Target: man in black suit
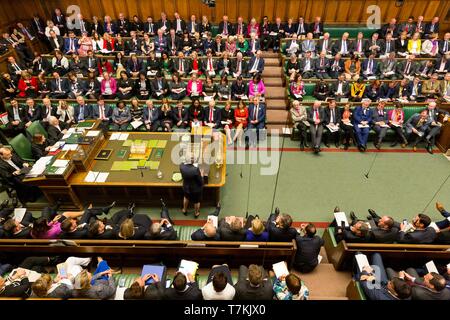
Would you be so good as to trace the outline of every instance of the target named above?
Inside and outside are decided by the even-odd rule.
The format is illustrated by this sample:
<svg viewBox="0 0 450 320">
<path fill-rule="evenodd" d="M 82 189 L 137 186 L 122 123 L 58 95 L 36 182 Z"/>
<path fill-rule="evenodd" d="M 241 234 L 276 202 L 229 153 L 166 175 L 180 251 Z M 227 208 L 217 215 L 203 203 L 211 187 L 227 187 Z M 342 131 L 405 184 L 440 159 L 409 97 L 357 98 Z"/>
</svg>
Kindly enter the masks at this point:
<svg viewBox="0 0 450 320">
<path fill-rule="evenodd" d="M 52 20 L 55 26 L 58 27 L 59 30 L 61 35 L 63 36 L 65 35 L 67 31 L 66 24 L 66 18 L 63 13 L 62 13 L 60 8 L 55 8 L 54 12 L 52 14 Z"/>
<path fill-rule="evenodd" d="M 35 220 L 31 212 L 27 211 L 23 217 L 22 221 L 18 221 L 12 217 L 6 218 L 3 225 L 3 229 L 5 237 L 15 239 L 25 239 L 30 237 L 30 233 L 32 228 L 32 224 Z M 14 209 L 12 209 L 11 214 L 13 213 Z"/>
<path fill-rule="evenodd" d="M 275 21 L 276 22 L 272 24 L 271 31 L 272 35 L 271 36 L 271 41 L 273 44 L 273 50 L 274 52 L 279 50 L 280 46 L 280 40 L 285 37 L 284 36 L 284 27 L 281 21 L 281 18 L 277 17 Z"/>
<path fill-rule="evenodd" d="M 331 78 L 336 79 L 343 73 L 344 69 L 344 64 L 342 57 L 340 53 L 337 53 L 332 60 L 329 61 L 329 70 L 328 74 Z M 342 76 L 345 80 L 345 76 L 343 75 Z"/>
<path fill-rule="evenodd" d="M 298 21 L 295 26 L 295 32 L 299 38 L 304 38 L 309 31 L 309 27 L 305 22 L 303 17 L 299 17 L 298 20 Z"/>
<path fill-rule="evenodd" d="M 215 106 L 215 101 L 214 100 L 210 101 L 209 102 L 209 106 L 204 108 L 204 114 L 203 112 L 204 117 L 203 121 L 204 125 L 209 127 L 213 129 L 218 129 L 220 126 L 221 122 L 221 110 Z"/>
<path fill-rule="evenodd" d="M 304 235 L 297 235 L 296 237 L 297 249 L 293 265 L 294 268 L 302 273 L 307 273 L 313 271 L 319 262 L 318 257 L 320 250 L 324 243 L 323 239 L 320 236 L 316 235 L 316 227 L 310 223 L 306 225 L 302 225 L 301 229 Z"/>
<path fill-rule="evenodd" d="M 412 224 L 400 224 L 400 229 L 397 240 L 399 243 L 414 244 L 430 244 L 435 240 L 436 236 L 436 232 L 434 228 L 430 226 L 431 222 L 430 217 L 424 214 L 419 214 L 413 219 Z"/>
<path fill-rule="evenodd" d="M 151 81 L 151 86 L 152 96 L 156 99 L 162 99 L 168 92 L 169 87 L 167 82 L 164 78 L 162 74 L 163 73 L 158 72 L 155 77 L 156 78 Z"/>
<path fill-rule="evenodd" d="M 243 54 L 239 51 L 236 55 L 236 59 L 233 59 L 231 63 L 233 63 L 231 67 L 233 76 L 237 78 L 242 77 L 246 77 L 247 75 L 248 67 L 247 63 L 243 58 Z"/>
<path fill-rule="evenodd" d="M 128 19 L 125 18 L 123 13 L 119 13 L 119 18 L 116 23 L 118 29 L 118 33 L 123 37 L 125 37 L 129 36 L 130 28 L 130 24 L 128 20 Z"/>
<path fill-rule="evenodd" d="M 216 228 L 211 220 L 208 220 L 203 227 L 197 230 L 191 234 L 191 239 L 195 241 L 218 241 L 220 240 L 220 236 Z"/>
<path fill-rule="evenodd" d="M 431 35 L 435 33 L 439 33 L 439 17 L 437 16 L 435 16 L 430 23 L 426 24 L 424 32 L 424 37 L 427 38 L 431 38 Z"/>
<path fill-rule="evenodd" d="M 336 82 L 332 83 L 330 90 L 331 95 L 339 101 L 341 98 L 345 98 L 348 97 L 350 91 L 348 82 L 346 80 L 345 82 L 345 77 L 343 73 L 339 74 L 338 79 Z"/>
<path fill-rule="evenodd" d="M 35 57 L 33 61 L 33 66 L 32 68 L 33 72 L 32 72 L 34 76 L 38 76 L 38 75 L 42 74 L 46 77 L 48 75 L 51 69 L 51 65 L 47 59 L 43 59 L 40 53 L 36 52 L 35 53 Z"/>
<path fill-rule="evenodd" d="M 309 27 L 309 32 L 312 32 L 315 39 L 316 38 L 320 38 L 320 36 L 322 36 L 324 31 L 323 27 L 323 23 L 321 22 L 321 18 L 320 16 L 316 16 L 314 22 L 311 23 Z"/>
<path fill-rule="evenodd" d="M 386 103 L 385 101 L 379 101 L 377 107 L 372 109 L 372 129 L 376 132 L 377 136 L 375 142 L 374 140 L 374 144 L 377 149 L 381 149 L 381 144 L 383 140 L 386 135 L 388 128 L 388 115 L 387 110 L 386 112 L 384 108 Z"/>
<path fill-rule="evenodd" d="M 48 40 L 50 44 L 51 50 L 58 50 L 62 51 L 64 48 L 64 39 L 63 37 L 58 35 L 52 30 L 51 32 L 50 30 L 50 36 L 48 39 Z"/>
<path fill-rule="evenodd" d="M 12 153 L 11 149 L 2 147 L 0 150 L 0 177 L 13 187 L 16 190 L 18 198 L 23 204 L 27 202 L 35 202 L 41 194 L 40 190 L 36 187 L 31 186 L 27 185 L 22 182 L 25 176 L 23 170 L 27 170 L 31 166 L 27 163 L 16 154 Z"/>
<path fill-rule="evenodd" d="M 247 37 L 247 26 L 244 22 L 242 17 L 240 16 L 239 16 L 235 25 L 234 26 L 233 31 L 233 35 L 237 36 L 238 35 L 242 35 L 245 37 Z"/>
<path fill-rule="evenodd" d="M 438 121 L 441 115 L 448 118 L 450 113 L 442 109 L 437 108 L 437 105 L 435 101 L 429 102 L 427 107 L 430 124 L 427 130 L 426 129 L 426 134 L 425 139 L 428 144 L 428 147 L 430 154 L 435 143 L 436 136 L 440 134 L 442 124 Z"/>
<path fill-rule="evenodd" d="M 50 88 L 51 90 L 50 97 L 58 99 L 63 99 L 67 98 L 70 87 L 67 78 L 61 78 L 58 72 L 53 72 L 53 79 L 50 80 Z"/>
<path fill-rule="evenodd" d="M 167 17 L 166 13 L 162 12 L 161 14 L 161 18 L 158 22 L 157 25 L 158 29 L 160 29 L 162 30 L 164 34 L 168 34 L 171 27 L 170 21 L 167 18 Z"/>
<path fill-rule="evenodd" d="M 141 50 L 141 41 L 137 36 L 136 31 L 131 31 L 130 34 L 131 39 L 127 40 L 125 44 L 125 53 L 126 55 L 135 54 L 139 55 L 142 53 Z"/>
<path fill-rule="evenodd" d="M 393 243 L 397 240 L 398 232 L 400 228 L 400 224 L 394 221 L 392 217 L 388 216 L 379 216 L 373 209 L 368 209 L 370 215 L 367 218 L 371 227 L 371 241 L 378 243 Z"/>
<path fill-rule="evenodd" d="M 31 22 L 31 27 L 33 34 L 37 36 L 40 41 L 44 41 L 45 43 L 47 40 L 47 38 L 45 34 L 45 25 L 43 21 L 38 15 L 34 15 L 33 18 L 33 20 Z"/>
<path fill-rule="evenodd" d="M 87 208 L 83 212 L 80 219 L 74 218 L 66 218 L 61 224 L 62 233 L 58 238 L 65 239 L 78 239 L 87 238 L 88 234 L 89 226 L 92 221 L 97 219 L 97 216 L 104 214 L 108 214 L 110 210 L 115 204 L 115 201 L 112 204 L 106 207 L 92 207 L 92 204 Z"/>
<path fill-rule="evenodd" d="M 450 52 L 450 32 L 446 32 L 443 39 L 439 42 L 439 53 L 441 56 L 445 56 L 446 54 Z"/>
<path fill-rule="evenodd" d="M 176 55 L 178 51 L 179 52 L 180 52 L 182 48 L 181 40 L 180 39 L 177 35 L 175 31 L 176 30 L 172 28 L 171 30 L 170 28 L 169 34 L 167 37 L 167 41 L 168 49 L 170 53 L 170 55 Z"/>
<path fill-rule="evenodd" d="M 175 12 L 174 15 L 175 19 L 173 21 L 171 25 L 177 35 L 182 35 L 186 29 L 186 23 L 180 16 L 178 12 Z"/>
<path fill-rule="evenodd" d="M 244 241 L 246 236 L 246 231 L 243 227 L 243 220 L 238 217 L 233 216 L 229 216 L 220 220 L 218 227 L 218 231 L 220 238 L 220 240 L 225 241 Z"/>
<path fill-rule="evenodd" d="M 198 164 L 195 163 L 194 155 L 186 155 L 186 163 L 182 163 L 180 166 L 180 170 L 183 180 L 183 190 L 184 194 L 182 211 L 184 215 L 187 215 L 187 209 L 190 201 L 194 203 L 195 213 L 195 219 L 200 215 L 200 203 L 202 196 L 204 184 L 203 178 L 203 174 L 202 170 L 198 168 Z"/>
<path fill-rule="evenodd" d="M 230 35 L 234 33 L 232 24 L 228 21 L 228 16 L 224 15 L 222 20 L 219 24 L 218 33 L 219 35 L 226 36 Z"/>
<path fill-rule="evenodd" d="M 153 21 L 152 17 L 148 16 L 150 17 L 147 17 L 147 21 L 144 24 L 144 33 L 148 33 L 150 37 L 155 35 L 157 30 L 157 26 Z"/>
<path fill-rule="evenodd" d="M 118 211 L 114 213 L 111 219 L 95 219 L 90 222 L 88 229 L 88 234 L 89 238 L 96 239 L 116 239 L 118 231 L 117 230 L 120 226 L 120 225 L 124 220 L 133 216 L 133 212 L 135 205 L 134 203 L 130 203 L 127 209 L 123 209 Z"/>
<path fill-rule="evenodd" d="M 21 133 L 25 133 L 25 128 L 30 125 L 27 111 L 25 107 L 18 104 L 17 100 L 13 98 L 10 102 L 10 105 L 6 108 L 8 116 L 8 123 L 6 126 L 6 130 L 11 137 L 15 137 L 17 135 Z"/>
<path fill-rule="evenodd" d="M 104 24 L 100 21 L 98 20 L 97 16 L 93 16 L 92 18 L 92 22 L 90 25 L 89 34 L 91 37 L 95 33 L 99 34 L 100 37 L 102 37 L 104 33 Z"/>
<path fill-rule="evenodd" d="M 334 143 L 337 149 L 339 148 L 340 142 L 340 130 L 339 126 L 341 119 L 341 115 L 339 111 L 336 107 L 336 100 L 332 99 L 328 101 L 328 105 L 325 111 L 325 117 L 324 124 L 326 135 L 325 133 L 324 141 L 325 147 L 329 147 L 330 138 L 333 138 Z"/>
<path fill-rule="evenodd" d="M 50 145 L 53 145 L 58 141 L 67 133 L 67 129 L 64 125 L 66 124 L 64 123 L 59 121 L 55 116 L 51 116 L 48 122 L 49 122 L 48 129 L 47 128 L 48 137 L 47 139 Z"/>
<path fill-rule="evenodd" d="M 267 273 L 262 266 L 252 264 L 248 267 L 241 265 L 239 269 L 239 278 L 238 282 L 234 286 L 236 292 L 234 299 L 237 300 L 273 300 L 273 293 L 271 280 L 268 278 Z"/>
<path fill-rule="evenodd" d="M 15 83 L 17 85 L 22 73 L 23 72 L 27 70 L 25 66 L 21 63 L 16 61 L 15 57 L 11 56 L 10 55 L 7 59 L 8 63 L 7 66 L 7 70 L 11 77 Z"/>
<path fill-rule="evenodd" d="M 173 227 L 174 223 L 170 217 L 168 209 L 163 200 L 161 198 L 162 207 L 160 215 L 161 219 L 160 222 L 153 222 L 145 236 L 145 239 L 150 240 L 177 240 L 177 231 Z"/>
<path fill-rule="evenodd" d="M 172 283 L 172 287 L 165 290 L 164 295 L 164 300 L 202 300 L 202 295 L 200 288 L 199 290 L 198 284 L 195 280 L 193 275 L 189 274 L 185 275 L 181 272 L 177 272 L 174 278 Z"/>
<path fill-rule="evenodd" d="M 142 62 L 137 56 L 134 52 L 131 55 L 131 59 L 128 59 L 127 63 L 126 64 L 126 71 L 129 77 L 137 78 L 140 75 L 138 74 L 144 71 L 144 66 Z"/>
<path fill-rule="evenodd" d="M 276 208 L 274 213 L 270 215 L 267 221 L 266 228 L 269 234 L 269 240 L 273 242 L 289 242 L 293 239 L 295 239 L 298 234 L 295 228 L 291 227 L 292 223 L 292 217 L 288 214 L 280 214 L 279 210 L 280 209 Z"/>
<path fill-rule="evenodd" d="M 242 76 L 238 76 L 236 80 L 237 81 L 234 81 L 231 87 L 231 92 L 232 100 L 241 100 L 242 97 L 246 95 L 248 90 L 247 86 L 244 82 L 242 78 Z"/>
<path fill-rule="evenodd" d="M 307 112 L 307 120 L 310 124 L 311 141 L 312 143 L 313 149 L 316 154 L 320 152 L 320 146 L 322 137 L 323 129 L 323 125 L 325 121 L 325 113 L 321 105 L 321 101 L 315 101 L 312 107 Z"/>
<path fill-rule="evenodd" d="M 16 41 L 11 37 L 9 33 L 3 33 L 3 37 L 0 41 L 0 45 L 1 44 L 7 47 L 7 46 L 11 46 L 14 51 L 15 49 L 15 51 L 21 60 L 25 62 L 26 64 L 30 64 L 32 62 L 33 58 L 33 54 L 31 50 L 28 47 L 25 42 L 17 41 Z"/>
</svg>

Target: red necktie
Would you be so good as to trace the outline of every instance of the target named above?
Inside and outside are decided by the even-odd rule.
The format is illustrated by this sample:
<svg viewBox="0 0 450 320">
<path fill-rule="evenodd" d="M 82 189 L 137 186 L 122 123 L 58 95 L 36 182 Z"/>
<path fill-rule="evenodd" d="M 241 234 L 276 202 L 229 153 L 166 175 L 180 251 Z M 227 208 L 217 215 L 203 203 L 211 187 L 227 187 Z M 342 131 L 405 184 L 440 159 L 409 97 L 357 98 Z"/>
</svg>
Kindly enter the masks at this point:
<svg viewBox="0 0 450 320">
<path fill-rule="evenodd" d="M 178 113 L 179 115 L 180 120 L 182 120 L 182 109 L 180 108 Z"/>
<path fill-rule="evenodd" d="M 209 120 L 209 122 L 213 122 L 213 109 L 210 109 Z"/>
<path fill-rule="evenodd" d="M 315 116 L 317 121 L 320 121 L 319 113 L 317 109 L 315 111 Z"/>
<path fill-rule="evenodd" d="M 210 71 L 214 70 L 213 69 L 212 59 L 210 57 L 209 62 Z"/>
</svg>

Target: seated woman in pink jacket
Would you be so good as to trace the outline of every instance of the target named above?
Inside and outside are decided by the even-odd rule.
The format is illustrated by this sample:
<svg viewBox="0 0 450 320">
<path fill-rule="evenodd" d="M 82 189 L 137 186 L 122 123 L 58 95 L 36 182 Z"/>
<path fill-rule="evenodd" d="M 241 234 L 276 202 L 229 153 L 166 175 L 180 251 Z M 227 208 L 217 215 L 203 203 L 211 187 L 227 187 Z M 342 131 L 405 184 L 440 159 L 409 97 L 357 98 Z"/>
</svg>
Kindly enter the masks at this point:
<svg viewBox="0 0 450 320">
<path fill-rule="evenodd" d="M 193 73 L 190 80 L 188 81 L 187 88 L 187 95 L 192 98 L 197 98 L 202 95 L 202 90 L 203 88 L 202 81 L 198 79 L 198 78 L 197 74 Z"/>
<path fill-rule="evenodd" d="M 113 99 L 116 97 L 117 85 L 116 80 L 110 76 L 109 72 L 104 72 L 103 74 L 103 78 L 101 82 L 101 93 L 104 99 Z"/>
<path fill-rule="evenodd" d="M 258 74 L 257 74 L 253 77 L 252 81 L 250 81 L 248 86 L 249 88 L 249 98 L 253 97 L 257 95 L 264 96 L 265 92 L 265 87 L 260 75 Z"/>
</svg>

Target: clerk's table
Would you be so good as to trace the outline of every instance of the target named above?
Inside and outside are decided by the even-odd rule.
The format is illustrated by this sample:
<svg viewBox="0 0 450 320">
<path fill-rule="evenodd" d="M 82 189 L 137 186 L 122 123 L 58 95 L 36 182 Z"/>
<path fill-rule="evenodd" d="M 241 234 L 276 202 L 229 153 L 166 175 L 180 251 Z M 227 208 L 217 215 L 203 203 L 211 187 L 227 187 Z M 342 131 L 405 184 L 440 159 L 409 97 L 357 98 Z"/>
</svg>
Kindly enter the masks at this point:
<svg viewBox="0 0 450 320">
<path fill-rule="evenodd" d="M 179 173 L 179 164 L 185 160 L 186 154 L 193 154 L 196 160 L 200 159 L 200 166 L 207 174 L 208 182 L 205 186 L 203 194 L 203 204 L 215 205 L 220 199 L 220 188 L 225 185 L 226 169 L 226 140 L 222 133 L 211 135 L 186 132 L 174 133 L 120 132 L 110 132 L 105 138 L 100 131 L 98 136 L 92 138 L 88 144 L 80 144 L 76 150 L 60 152 L 48 166 L 43 175 L 25 179 L 27 184 L 39 186 L 50 203 L 60 200 L 63 208 L 81 208 L 87 203 L 107 203 L 114 200 L 121 204 L 132 202 L 143 205 L 159 205 L 162 197 L 167 203 L 180 205 L 183 197 L 182 182 L 174 179 Z M 62 159 L 70 160 L 65 169 L 51 167 L 53 162 Z M 81 137 L 76 138 L 82 142 L 90 131 L 86 130 Z"/>
</svg>

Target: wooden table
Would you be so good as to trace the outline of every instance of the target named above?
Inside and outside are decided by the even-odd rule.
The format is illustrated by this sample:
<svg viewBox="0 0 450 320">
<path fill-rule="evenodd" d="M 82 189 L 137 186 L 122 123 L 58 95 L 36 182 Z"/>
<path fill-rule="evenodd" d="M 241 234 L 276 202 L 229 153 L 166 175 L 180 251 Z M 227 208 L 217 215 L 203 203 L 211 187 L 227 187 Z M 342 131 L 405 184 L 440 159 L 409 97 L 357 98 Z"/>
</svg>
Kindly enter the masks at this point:
<svg viewBox="0 0 450 320">
<path fill-rule="evenodd" d="M 182 206 L 182 182 L 172 182 L 172 174 L 179 171 L 179 164 L 172 162 L 172 152 L 179 142 L 180 134 L 174 133 L 163 133 L 129 132 L 128 140 L 167 140 L 167 144 L 160 160 L 159 170 L 141 169 L 133 169 L 129 171 L 110 171 L 114 161 L 128 160 L 130 152 L 130 147 L 122 146 L 126 141 L 110 140 L 111 135 L 115 132 L 110 132 L 108 136 L 93 143 L 96 144 L 86 156 L 83 166 L 72 164 L 73 168 L 62 176 L 56 178 L 47 176 L 23 180 L 30 184 L 39 186 L 50 203 L 54 203 L 57 199 L 61 199 L 64 209 L 82 208 L 86 203 L 103 204 L 115 201 L 119 204 L 125 205 L 130 202 L 142 205 L 159 205 L 161 197 L 169 204 Z M 213 162 L 209 167 L 208 183 L 205 185 L 202 204 L 215 205 L 220 199 L 220 188 L 225 185 L 226 169 L 226 140 L 224 135 L 220 133 L 220 140 L 222 165 L 217 165 Z M 106 182 L 85 182 L 86 177 L 89 171 L 104 172 L 110 172 Z M 99 151 L 106 149 L 113 149 L 111 156 L 106 160 L 96 160 L 95 158 Z M 126 150 L 126 155 L 121 159 L 118 154 L 120 150 Z M 188 133 L 186 134 L 192 139 L 199 136 Z M 158 178 L 158 171 L 162 171 L 162 177 Z M 150 160 L 154 160 L 152 155 Z"/>
</svg>

